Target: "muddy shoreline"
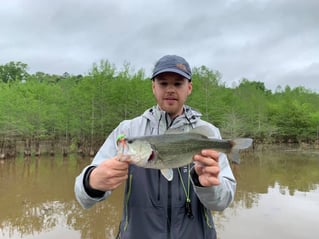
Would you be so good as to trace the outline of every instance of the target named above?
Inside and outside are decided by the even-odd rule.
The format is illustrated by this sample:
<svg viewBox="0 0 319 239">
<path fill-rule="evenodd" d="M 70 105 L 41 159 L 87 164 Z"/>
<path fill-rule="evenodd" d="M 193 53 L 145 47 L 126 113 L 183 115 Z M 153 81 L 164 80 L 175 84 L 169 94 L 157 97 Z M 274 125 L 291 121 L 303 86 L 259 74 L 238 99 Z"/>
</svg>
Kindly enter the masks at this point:
<svg viewBox="0 0 319 239">
<path fill-rule="evenodd" d="M 93 157 L 101 146 L 103 142 L 99 142 L 93 143 L 85 140 L 73 142 L 72 141 L 68 142 L 65 140 L 5 140 L 7 141 L 2 140 L 0 143 L 0 159 L 13 159 L 17 157 L 22 155 L 26 157 L 34 156 L 37 157 L 43 155 L 47 156 L 62 155 L 66 157 L 70 154 L 78 154 L 79 156 L 86 157 L 86 156 Z M 258 143 L 254 142 L 253 146 L 246 150 L 242 151 L 243 154 L 252 152 L 268 150 L 270 149 L 275 150 L 289 150 L 293 151 L 314 150 L 319 150 L 319 142 L 316 141 L 312 143 L 283 143 L 279 142 L 273 143 Z"/>
</svg>

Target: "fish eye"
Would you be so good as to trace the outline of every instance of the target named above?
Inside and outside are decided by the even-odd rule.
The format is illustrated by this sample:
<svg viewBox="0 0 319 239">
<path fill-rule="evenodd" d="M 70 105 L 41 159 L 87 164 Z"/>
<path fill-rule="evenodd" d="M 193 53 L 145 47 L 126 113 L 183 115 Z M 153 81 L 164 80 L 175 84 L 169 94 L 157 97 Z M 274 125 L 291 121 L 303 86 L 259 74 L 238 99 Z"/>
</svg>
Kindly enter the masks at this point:
<svg viewBox="0 0 319 239">
<path fill-rule="evenodd" d="M 127 140 L 127 143 L 132 144 L 133 142 L 133 140 Z"/>
</svg>

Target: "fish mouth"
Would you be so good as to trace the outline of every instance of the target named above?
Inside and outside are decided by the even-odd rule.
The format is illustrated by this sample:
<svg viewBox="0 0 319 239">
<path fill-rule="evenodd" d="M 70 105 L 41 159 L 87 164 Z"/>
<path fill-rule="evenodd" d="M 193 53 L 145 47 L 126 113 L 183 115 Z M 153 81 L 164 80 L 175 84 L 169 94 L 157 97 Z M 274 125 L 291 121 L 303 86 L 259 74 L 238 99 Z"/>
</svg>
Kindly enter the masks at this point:
<svg viewBox="0 0 319 239">
<path fill-rule="evenodd" d="M 151 154 L 148 159 L 148 162 L 153 161 L 155 158 L 155 154 L 153 150 L 152 150 Z"/>
<path fill-rule="evenodd" d="M 127 145 L 131 143 L 134 141 L 126 139 L 124 135 L 119 135 L 116 143 L 117 145 L 117 149 L 118 153 L 122 154 L 123 155 L 127 155 L 129 151 L 129 145 Z"/>
</svg>

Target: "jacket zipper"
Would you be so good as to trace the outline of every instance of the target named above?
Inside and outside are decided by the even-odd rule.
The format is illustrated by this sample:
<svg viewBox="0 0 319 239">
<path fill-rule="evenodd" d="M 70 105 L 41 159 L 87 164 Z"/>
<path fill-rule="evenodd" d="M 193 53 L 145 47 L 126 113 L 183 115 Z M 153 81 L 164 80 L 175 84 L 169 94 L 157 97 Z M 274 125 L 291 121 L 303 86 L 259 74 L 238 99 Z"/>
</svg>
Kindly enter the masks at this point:
<svg viewBox="0 0 319 239">
<path fill-rule="evenodd" d="M 167 238 L 170 239 L 171 237 L 171 220 L 172 202 L 172 193 L 171 195 L 172 182 L 170 181 L 168 181 L 168 190 L 167 207 L 167 218 L 168 216 L 167 225 Z M 167 130 L 171 127 L 175 119 L 176 118 L 170 120 L 172 121 L 169 124 L 167 117 L 169 117 L 166 111 L 165 114 L 166 130 Z"/>
<path fill-rule="evenodd" d="M 171 237 L 171 209 L 172 211 L 171 205 L 172 207 L 171 202 L 172 197 L 171 192 L 172 184 L 170 180 L 168 183 L 168 192 L 167 213 L 167 239 L 170 239 Z"/>
<path fill-rule="evenodd" d="M 128 184 L 128 188 L 125 201 L 125 216 L 126 214 L 125 219 L 124 230 L 125 232 L 127 230 L 128 222 L 129 224 L 128 219 L 128 204 L 130 197 L 131 193 L 132 179 L 133 175 L 131 174 L 129 175 Z"/>
</svg>

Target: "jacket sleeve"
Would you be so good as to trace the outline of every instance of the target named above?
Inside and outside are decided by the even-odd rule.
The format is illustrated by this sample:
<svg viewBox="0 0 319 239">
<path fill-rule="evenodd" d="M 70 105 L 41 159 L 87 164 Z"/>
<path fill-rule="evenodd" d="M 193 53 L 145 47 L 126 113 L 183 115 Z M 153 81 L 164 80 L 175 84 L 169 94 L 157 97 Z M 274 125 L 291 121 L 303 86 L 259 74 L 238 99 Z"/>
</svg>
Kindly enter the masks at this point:
<svg viewBox="0 0 319 239">
<path fill-rule="evenodd" d="M 226 155 L 220 152 L 219 160 L 220 168 L 221 170 L 219 176 L 220 181 L 220 185 L 216 186 L 208 187 L 204 187 L 198 186 L 198 184 L 194 182 L 198 176 L 193 168 L 191 172 L 191 176 L 194 188 L 195 191 L 199 199 L 205 207 L 211 210 L 217 211 L 221 211 L 228 207 L 231 202 L 233 201 L 236 189 L 236 181 L 231 169 Z"/>
<path fill-rule="evenodd" d="M 109 196 L 111 195 L 111 191 L 106 191 L 104 195 L 101 197 L 95 198 L 90 196 L 86 191 L 84 185 L 84 177 L 89 167 L 93 166 L 97 166 L 105 160 L 107 160 L 115 156 L 117 152 L 115 144 L 116 140 L 116 135 L 118 135 L 119 129 L 117 128 L 111 133 L 97 153 L 93 160 L 91 164 L 84 168 L 82 172 L 76 177 L 74 188 L 75 196 L 77 200 L 83 208 L 89 208 L 91 207 L 98 202 L 104 200 Z"/>
</svg>

